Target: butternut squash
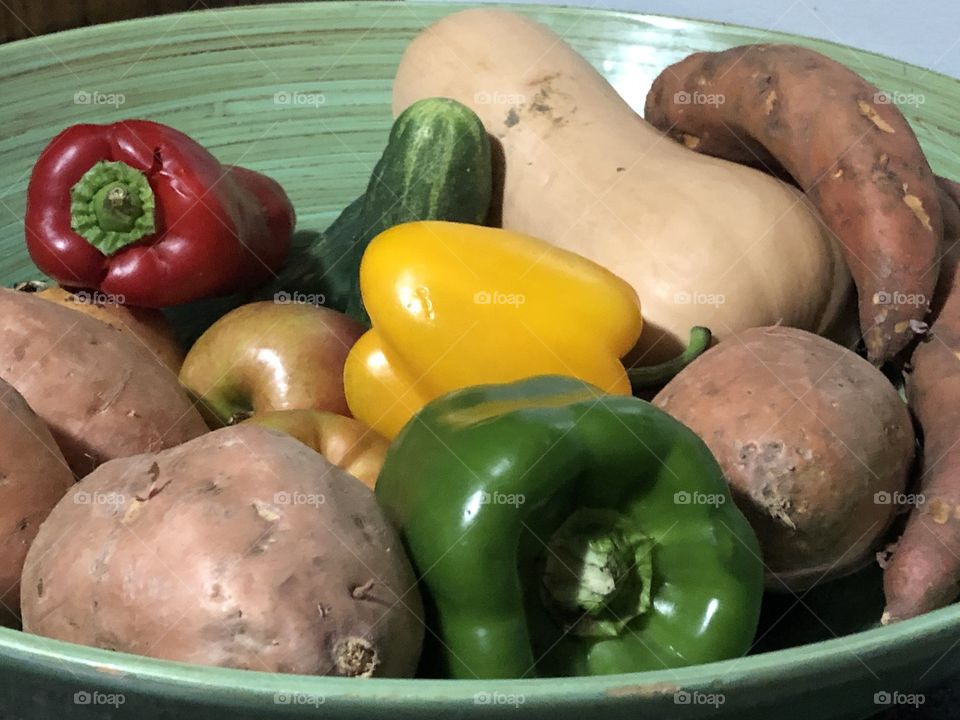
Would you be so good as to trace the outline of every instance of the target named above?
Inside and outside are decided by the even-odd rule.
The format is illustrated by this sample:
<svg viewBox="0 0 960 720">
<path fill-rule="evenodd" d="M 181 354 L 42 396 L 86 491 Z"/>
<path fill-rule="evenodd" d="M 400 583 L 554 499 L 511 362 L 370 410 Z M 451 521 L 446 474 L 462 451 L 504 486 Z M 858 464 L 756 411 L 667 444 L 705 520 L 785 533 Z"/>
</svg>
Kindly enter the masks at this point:
<svg viewBox="0 0 960 720">
<path fill-rule="evenodd" d="M 676 143 L 641 119 L 585 59 L 547 28 L 508 10 L 483 8 L 457 12 L 426 28 L 407 48 L 398 69 L 393 90 L 393 110 L 398 114 L 418 99 L 434 96 L 450 97 L 472 107 L 502 150 L 502 226 L 533 235 L 604 265 L 634 285 L 643 306 L 645 329 L 629 360 L 639 365 L 660 362 L 680 351 L 691 326 L 708 325 L 721 340 L 747 328 L 781 323 L 828 335 L 846 319 L 851 281 L 840 250 L 808 201 L 795 188 L 751 168 L 696 153 Z"/>
</svg>

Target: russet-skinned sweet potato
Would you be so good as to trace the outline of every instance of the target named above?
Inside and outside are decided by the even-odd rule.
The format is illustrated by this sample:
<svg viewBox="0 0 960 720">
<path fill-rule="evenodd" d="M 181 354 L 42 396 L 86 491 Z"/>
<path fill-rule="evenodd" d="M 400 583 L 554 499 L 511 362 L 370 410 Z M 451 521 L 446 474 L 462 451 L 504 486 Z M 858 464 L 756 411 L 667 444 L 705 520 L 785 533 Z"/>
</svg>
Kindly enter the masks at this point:
<svg viewBox="0 0 960 720">
<path fill-rule="evenodd" d="M 421 600 L 400 540 L 367 487 L 286 433 L 249 424 L 220 429 L 172 449 L 111 461 L 85 478 L 58 504 L 40 530 L 25 563 L 21 592 L 24 631 L 87 645 L 191 663 L 273 672 L 316 675 L 410 677 L 416 669 L 423 633 Z"/>
<path fill-rule="evenodd" d="M 907 392 L 910 405 L 922 430 L 923 452 L 915 503 L 902 535 L 892 548 L 892 556 L 884 562 L 884 586 L 886 605 L 882 620 L 886 623 L 902 620 L 945 606 L 960 597 L 960 434 L 960 419 L 956 416 L 960 402 L 960 245 L 960 211 L 953 200 L 956 185 L 943 179 L 940 184 L 944 191 L 945 249 L 940 278 L 934 301 L 933 320 L 930 330 L 913 352 L 907 377 Z"/>
<path fill-rule="evenodd" d="M 645 119 L 698 152 L 772 170 L 785 170 L 803 189 L 839 241 L 857 288 L 860 324 L 870 359 L 877 363 L 891 358 L 908 345 L 929 309 L 937 279 L 938 255 L 943 229 L 936 179 L 912 130 L 902 113 L 881 91 L 847 67 L 812 50 L 792 45 L 746 45 L 719 52 L 698 52 L 665 69 L 655 80 L 645 102 Z"/>
<path fill-rule="evenodd" d="M 903 494 L 914 452 L 914 433 L 907 407 L 885 376 L 855 352 L 810 333 L 785 326 L 750 329 L 710 350 L 683 370 L 655 397 L 654 403 L 693 429 L 717 457 L 736 501 L 758 534 L 767 571 L 767 586 L 773 590 L 803 590 L 827 579 L 849 573 L 867 564 L 897 512 L 896 500 Z"/>
<path fill-rule="evenodd" d="M 0 288 L 0 377 L 18 390 L 51 431 L 77 479 L 82 477 L 107 460 L 170 447 L 208 431 L 205 423 L 170 369 L 161 363 L 136 339 L 94 318 L 24 292 Z"/>
<path fill-rule="evenodd" d="M 0 625 L 17 619 L 20 599 L 20 577 L 27 552 L 43 520 L 74 483 L 73 475 L 45 423 L 36 415 L 16 389 L 0 379 Z"/>
</svg>

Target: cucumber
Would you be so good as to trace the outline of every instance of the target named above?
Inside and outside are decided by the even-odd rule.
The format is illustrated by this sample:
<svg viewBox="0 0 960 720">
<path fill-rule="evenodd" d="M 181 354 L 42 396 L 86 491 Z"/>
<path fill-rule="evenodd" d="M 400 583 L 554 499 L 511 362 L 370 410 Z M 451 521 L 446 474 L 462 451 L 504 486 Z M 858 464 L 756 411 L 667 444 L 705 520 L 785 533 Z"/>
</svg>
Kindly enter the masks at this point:
<svg viewBox="0 0 960 720">
<path fill-rule="evenodd" d="M 337 267 L 326 282 L 337 287 L 335 292 L 324 292 L 300 274 L 295 283 L 302 293 L 306 287 L 314 287 L 327 296 L 327 306 L 343 311 L 363 323 L 369 322 L 359 290 L 359 268 L 362 255 L 370 241 L 380 233 L 396 225 L 417 220 L 442 220 L 478 224 L 485 220 L 491 203 L 492 189 L 491 151 L 488 137 L 481 121 L 473 111 L 456 101 L 444 98 L 428 98 L 414 103 L 397 118 L 391 130 L 386 148 L 374 169 L 366 191 L 358 200 L 363 208 L 348 207 L 325 234 L 330 241 L 326 251 L 337 255 Z M 346 256 L 344 248 L 352 248 Z"/>
<path fill-rule="evenodd" d="M 273 299 L 279 294 L 284 293 L 318 297 L 323 296 L 323 305 L 342 311 L 354 293 L 358 291 L 358 273 L 354 267 L 354 253 L 351 239 L 357 232 L 364 206 L 364 196 L 360 196 L 347 206 L 328 228 L 318 236 L 291 245 L 291 251 L 279 277 L 258 292 L 260 299 Z"/>
<path fill-rule="evenodd" d="M 487 218 L 493 191 L 491 144 L 481 121 L 467 106 L 447 98 L 426 98 L 411 105 L 394 121 L 384 152 L 374 169 L 365 192 L 351 203 L 323 233 L 295 233 L 288 257 L 278 277 L 253 293 L 201 301 L 168 309 L 168 314 L 188 348 L 211 323 L 237 305 L 258 300 L 272 300 L 278 295 L 323 297 L 325 306 L 347 313 L 362 323 L 370 323 L 361 299 L 359 284 L 359 262 L 369 242 L 379 233 L 401 223 L 422 220 L 441 220 L 480 224 Z"/>
</svg>

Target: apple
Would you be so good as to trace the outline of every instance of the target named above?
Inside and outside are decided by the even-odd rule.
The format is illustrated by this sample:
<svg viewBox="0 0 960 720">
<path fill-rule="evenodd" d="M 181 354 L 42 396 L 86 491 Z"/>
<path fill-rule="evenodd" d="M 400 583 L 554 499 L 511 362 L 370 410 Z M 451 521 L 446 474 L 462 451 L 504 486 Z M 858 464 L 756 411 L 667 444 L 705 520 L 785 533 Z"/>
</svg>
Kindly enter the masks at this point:
<svg viewBox="0 0 960 720">
<path fill-rule="evenodd" d="M 255 414 L 243 422 L 255 424 L 285 432 L 325 457 L 328 461 L 357 478 L 372 490 L 382 467 L 389 444 L 388 440 L 358 420 L 334 413 L 315 410 L 284 410 Z"/>
<path fill-rule="evenodd" d="M 314 304 L 264 301 L 240 306 L 223 316 L 204 332 L 187 354 L 180 373 L 180 381 L 199 402 L 199 407 L 213 427 L 237 423 L 255 414 L 281 410 L 306 409 L 320 410 L 350 416 L 343 389 L 343 367 L 349 350 L 367 328 L 344 314 Z"/>
</svg>

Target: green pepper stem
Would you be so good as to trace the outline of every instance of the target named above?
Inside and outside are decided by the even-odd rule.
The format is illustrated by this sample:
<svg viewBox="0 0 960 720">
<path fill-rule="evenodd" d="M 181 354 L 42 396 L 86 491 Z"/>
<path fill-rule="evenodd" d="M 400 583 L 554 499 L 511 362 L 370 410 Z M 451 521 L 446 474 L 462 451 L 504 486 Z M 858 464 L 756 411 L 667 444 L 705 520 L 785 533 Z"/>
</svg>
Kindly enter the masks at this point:
<svg viewBox="0 0 960 720">
<path fill-rule="evenodd" d="M 635 395 L 645 390 L 656 389 L 664 385 L 677 374 L 709 348 L 712 338 L 712 332 L 706 327 L 695 326 L 691 329 L 689 343 L 683 352 L 676 357 L 661 364 L 645 367 L 635 367 L 627 370 L 631 384 L 632 390 Z"/>
<path fill-rule="evenodd" d="M 640 532 L 630 529 L 625 518 L 615 511 L 581 508 L 568 518 L 547 543 L 541 578 L 544 604 L 567 631 L 577 635 L 595 637 L 611 637 L 619 635 L 630 621 L 646 612 L 649 607 L 652 578 L 652 541 Z"/>
<path fill-rule="evenodd" d="M 99 161 L 91 167 L 71 189 L 71 228 L 104 254 L 109 255 L 155 231 L 154 207 L 155 201 L 153 191 L 145 174 L 123 162 L 115 161 Z"/>
</svg>

